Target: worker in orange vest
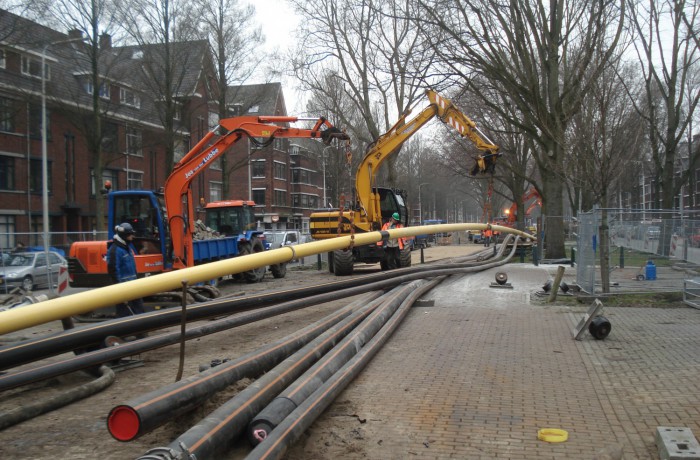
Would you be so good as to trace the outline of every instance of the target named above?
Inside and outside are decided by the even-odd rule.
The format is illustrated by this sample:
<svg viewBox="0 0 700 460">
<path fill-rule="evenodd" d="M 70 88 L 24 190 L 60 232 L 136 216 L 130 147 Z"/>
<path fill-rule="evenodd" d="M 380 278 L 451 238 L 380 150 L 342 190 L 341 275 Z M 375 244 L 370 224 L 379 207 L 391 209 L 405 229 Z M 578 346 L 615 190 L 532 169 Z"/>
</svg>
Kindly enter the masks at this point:
<svg viewBox="0 0 700 460">
<path fill-rule="evenodd" d="M 491 240 L 493 234 L 490 226 L 484 230 L 484 246 L 489 248 Z"/>
<path fill-rule="evenodd" d="M 384 259 L 382 264 L 382 268 L 391 269 L 398 268 L 400 265 L 400 252 L 404 249 L 406 242 L 404 238 L 398 238 L 396 239 L 390 239 L 386 241 L 386 245 L 384 248 Z M 389 220 L 382 226 L 382 231 L 398 228 L 404 228 L 400 221 L 400 213 L 393 213 Z M 384 240 L 377 242 L 377 246 L 384 247 Z"/>
</svg>

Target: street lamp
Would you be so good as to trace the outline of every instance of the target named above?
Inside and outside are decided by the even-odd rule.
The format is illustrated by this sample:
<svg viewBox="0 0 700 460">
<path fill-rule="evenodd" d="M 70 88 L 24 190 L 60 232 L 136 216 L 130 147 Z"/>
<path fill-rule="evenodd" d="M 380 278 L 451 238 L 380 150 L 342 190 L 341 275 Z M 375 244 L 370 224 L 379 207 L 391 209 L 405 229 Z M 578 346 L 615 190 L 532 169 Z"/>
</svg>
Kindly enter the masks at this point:
<svg viewBox="0 0 700 460">
<path fill-rule="evenodd" d="M 50 46 L 80 41 L 84 41 L 82 37 L 51 42 L 44 45 L 41 54 L 41 96 L 42 116 L 41 120 L 42 127 L 41 131 L 42 149 L 42 199 L 43 221 L 43 239 L 48 277 L 48 286 L 50 295 L 54 294 L 51 276 L 51 266 L 49 256 L 49 214 L 48 191 L 48 171 L 47 148 L 47 125 L 46 102 L 46 54 L 47 50 Z"/>
<path fill-rule="evenodd" d="M 429 183 L 423 183 L 419 184 L 419 221 L 420 219 L 419 225 L 422 225 L 423 221 L 422 214 L 422 209 L 421 190 L 422 186 L 427 185 L 429 185 Z"/>
</svg>

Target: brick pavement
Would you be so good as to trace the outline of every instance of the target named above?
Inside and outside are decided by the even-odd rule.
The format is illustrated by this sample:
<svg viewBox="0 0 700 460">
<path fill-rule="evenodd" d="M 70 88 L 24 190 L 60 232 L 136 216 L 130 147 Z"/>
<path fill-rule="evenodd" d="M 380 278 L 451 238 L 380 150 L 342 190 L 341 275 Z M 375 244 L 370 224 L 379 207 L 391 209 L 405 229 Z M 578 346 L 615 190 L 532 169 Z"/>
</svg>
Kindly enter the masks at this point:
<svg viewBox="0 0 700 460">
<path fill-rule="evenodd" d="M 563 306 L 529 302 L 530 297 L 557 267 L 508 266 L 506 270 L 514 290 L 490 289 L 496 269 L 447 280 L 425 297 L 435 299 L 434 307 L 414 307 L 388 344 L 313 426 L 306 443 L 321 442 L 338 458 L 398 459 L 415 458 L 438 459 L 600 459 L 604 458 L 645 459 L 659 458 L 653 437 L 657 426 L 688 426 L 700 438 L 700 311 L 692 308 L 604 308 L 604 314 L 612 323 L 612 333 L 603 341 L 594 340 L 586 331 L 583 341 L 573 341 L 571 331 L 589 306 Z M 537 430 L 544 427 L 568 430 L 568 442 L 552 444 L 537 440 Z M 304 445 L 290 451 L 289 459 L 303 458 Z"/>
</svg>

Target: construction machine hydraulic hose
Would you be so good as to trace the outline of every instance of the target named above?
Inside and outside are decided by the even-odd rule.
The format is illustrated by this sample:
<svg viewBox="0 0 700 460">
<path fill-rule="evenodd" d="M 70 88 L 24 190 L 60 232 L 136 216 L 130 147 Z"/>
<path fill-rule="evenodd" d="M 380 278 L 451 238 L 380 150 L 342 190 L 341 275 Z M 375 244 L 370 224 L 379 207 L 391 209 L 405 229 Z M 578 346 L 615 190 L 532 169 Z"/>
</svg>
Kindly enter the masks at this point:
<svg viewBox="0 0 700 460">
<path fill-rule="evenodd" d="M 130 441 L 150 431 L 176 415 L 190 410 L 198 405 L 204 399 L 242 378 L 254 378 L 267 371 L 352 314 L 353 310 L 379 297 L 382 292 L 374 292 L 362 297 L 311 325 L 269 345 L 205 371 L 146 394 L 114 407 L 109 413 L 107 423 L 110 434 L 119 441 Z"/>
<path fill-rule="evenodd" d="M 149 450 L 141 459 L 152 459 L 217 458 L 216 453 L 227 449 L 231 444 L 243 431 L 254 415 L 266 405 L 283 389 L 298 377 L 362 321 L 362 325 L 366 324 L 370 318 L 376 318 L 376 312 L 386 310 L 388 306 L 406 297 L 410 293 L 405 288 L 401 289 L 397 288 L 351 316 L 314 340 L 261 377 L 186 432 L 168 446 Z"/>
<path fill-rule="evenodd" d="M 360 246 L 378 242 L 387 239 L 403 238 L 430 233 L 454 232 L 468 230 L 482 230 L 489 228 L 504 233 L 511 233 L 533 239 L 531 235 L 511 228 L 486 224 L 441 224 L 437 225 L 399 228 L 365 233 L 290 246 L 234 258 L 222 260 L 130 281 L 74 294 L 69 296 L 56 298 L 23 307 L 0 312 L 0 335 L 5 334 L 48 322 L 88 312 L 117 303 L 168 291 L 179 288 L 183 279 L 187 279 L 191 284 L 203 283 L 222 276 L 244 272 L 265 266 L 288 262 L 295 259 L 346 248 L 351 245 Z"/>
<path fill-rule="evenodd" d="M 99 370 L 101 377 L 80 386 L 50 397 L 46 399 L 24 404 L 22 406 L 7 412 L 0 413 L 0 430 L 1 430 L 37 416 L 70 404 L 74 402 L 92 395 L 106 388 L 112 384 L 115 378 L 113 370 L 106 366 L 101 366 Z"/>
<path fill-rule="evenodd" d="M 445 278 L 439 277 L 422 286 L 411 293 L 409 297 L 405 299 L 393 315 L 362 349 L 337 372 L 333 375 L 310 396 L 285 418 L 267 437 L 251 451 L 245 460 L 260 459 L 281 459 L 289 446 L 297 441 L 313 422 L 351 382 L 382 347 L 397 328 L 415 301 Z"/>
<path fill-rule="evenodd" d="M 166 309 L 138 315 L 120 318 L 81 328 L 68 330 L 44 337 L 17 342 L 0 347 L 0 371 L 43 358 L 92 346 L 101 346 L 105 337 L 112 336 L 120 337 L 178 324 L 181 319 L 181 311 L 177 309 Z M 187 312 L 188 321 L 210 318 L 265 306 L 285 300 L 300 299 L 296 305 L 306 306 L 327 301 L 327 296 L 346 295 L 345 289 L 355 290 L 355 294 L 390 287 L 405 281 L 399 277 L 411 273 L 418 273 L 433 270 L 436 265 L 425 265 L 351 278 L 310 287 L 285 290 L 233 299 L 220 299 L 189 306 Z M 149 347 L 139 348 L 139 352 L 170 344 L 160 345 L 158 340 L 148 340 Z M 447 268 L 458 265 L 444 264 L 439 267 Z M 302 307 L 289 304 L 289 310 Z M 107 359 L 90 365 L 110 361 Z M 3 384 L 0 375 L 0 390 Z M 319 296 L 313 299 L 308 296 Z"/>
</svg>

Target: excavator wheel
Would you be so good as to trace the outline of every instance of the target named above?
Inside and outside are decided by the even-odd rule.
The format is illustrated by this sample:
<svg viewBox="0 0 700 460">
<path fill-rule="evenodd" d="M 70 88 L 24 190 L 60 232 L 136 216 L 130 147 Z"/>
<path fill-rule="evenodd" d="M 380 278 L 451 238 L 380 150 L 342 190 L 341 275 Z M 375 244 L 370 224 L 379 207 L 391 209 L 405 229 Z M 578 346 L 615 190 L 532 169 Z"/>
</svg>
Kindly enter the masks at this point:
<svg viewBox="0 0 700 460">
<path fill-rule="evenodd" d="M 335 250 L 333 253 L 333 262 L 334 272 L 336 276 L 348 276 L 353 274 L 353 254 L 352 250 Z"/>
<path fill-rule="evenodd" d="M 408 267 L 412 266 L 411 265 L 411 248 L 407 245 L 400 251 L 399 262 L 399 268 Z"/>
<path fill-rule="evenodd" d="M 239 253 L 239 256 L 258 253 L 264 251 L 263 243 L 258 238 L 252 238 L 249 243 L 241 245 Z M 243 274 L 244 279 L 249 283 L 256 283 L 262 281 L 266 270 L 265 265 L 245 272 Z"/>
<path fill-rule="evenodd" d="M 287 263 L 278 263 L 280 264 L 276 264 L 270 265 L 270 270 L 274 278 L 278 279 L 283 278 L 286 276 L 287 268 Z"/>
</svg>

